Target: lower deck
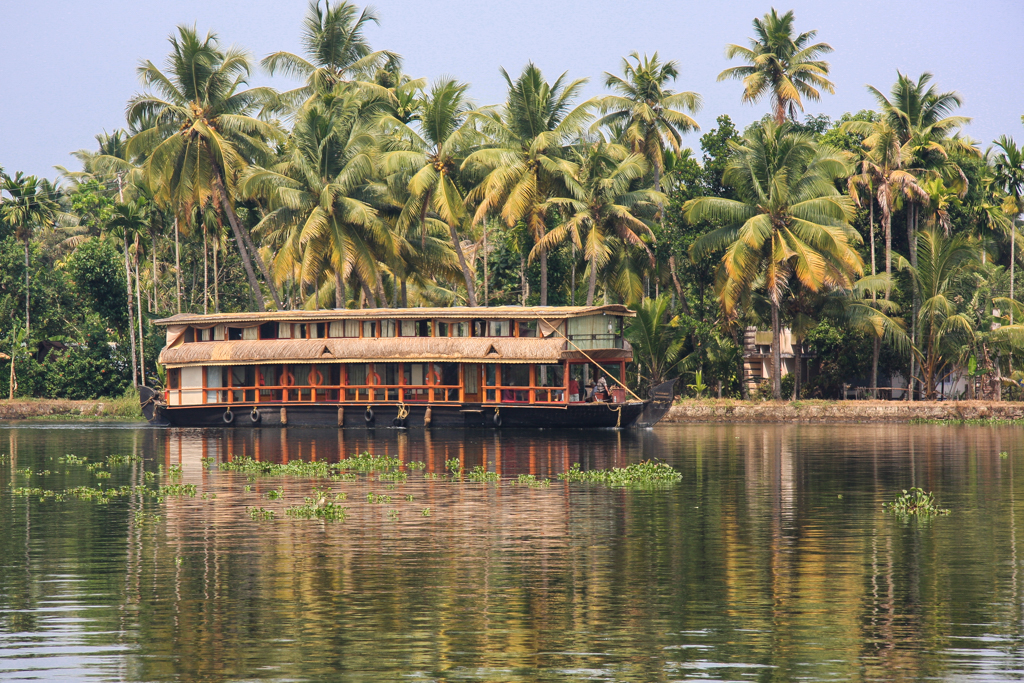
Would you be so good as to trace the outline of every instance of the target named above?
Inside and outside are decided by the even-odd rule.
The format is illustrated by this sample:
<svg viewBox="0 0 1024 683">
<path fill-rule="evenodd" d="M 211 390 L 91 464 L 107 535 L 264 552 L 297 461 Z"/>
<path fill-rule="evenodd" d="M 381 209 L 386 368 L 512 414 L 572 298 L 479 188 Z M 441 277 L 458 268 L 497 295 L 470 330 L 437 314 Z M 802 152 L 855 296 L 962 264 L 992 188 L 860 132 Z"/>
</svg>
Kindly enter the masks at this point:
<svg viewBox="0 0 1024 683">
<path fill-rule="evenodd" d="M 203 405 L 174 407 L 152 404 L 145 409 L 147 419 L 154 423 L 185 427 L 259 427 L 304 426 L 356 428 L 397 427 L 422 428 L 623 428 L 633 426 L 643 414 L 646 402 L 634 401 L 621 403 L 574 403 L 561 406 L 518 404 L 491 405 L 482 403 L 413 405 L 394 403 L 366 405 L 317 403 L 265 404 Z"/>
</svg>

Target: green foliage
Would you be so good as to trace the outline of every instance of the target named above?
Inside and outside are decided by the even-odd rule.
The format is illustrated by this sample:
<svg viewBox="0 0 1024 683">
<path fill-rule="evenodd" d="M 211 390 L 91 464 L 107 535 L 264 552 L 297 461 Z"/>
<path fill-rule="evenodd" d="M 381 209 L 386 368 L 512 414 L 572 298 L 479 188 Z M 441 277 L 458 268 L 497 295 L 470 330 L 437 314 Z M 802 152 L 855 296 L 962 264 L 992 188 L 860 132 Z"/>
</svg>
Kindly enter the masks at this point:
<svg viewBox="0 0 1024 683">
<path fill-rule="evenodd" d="M 905 490 L 894 501 L 884 504 L 885 508 L 900 515 L 914 515 L 923 517 L 950 515 L 950 509 L 941 509 L 936 505 L 933 494 L 918 487 L 912 487 L 909 491 Z"/>
<path fill-rule="evenodd" d="M 639 463 L 631 464 L 624 468 L 614 468 L 606 470 L 582 470 L 577 462 L 573 464 L 568 472 L 560 474 L 557 478 L 570 482 L 600 483 L 608 486 L 632 488 L 653 488 L 674 485 L 682 480 L 682 474 L 666 463 L 656 463 L 651 460 Z"/>
</svg>

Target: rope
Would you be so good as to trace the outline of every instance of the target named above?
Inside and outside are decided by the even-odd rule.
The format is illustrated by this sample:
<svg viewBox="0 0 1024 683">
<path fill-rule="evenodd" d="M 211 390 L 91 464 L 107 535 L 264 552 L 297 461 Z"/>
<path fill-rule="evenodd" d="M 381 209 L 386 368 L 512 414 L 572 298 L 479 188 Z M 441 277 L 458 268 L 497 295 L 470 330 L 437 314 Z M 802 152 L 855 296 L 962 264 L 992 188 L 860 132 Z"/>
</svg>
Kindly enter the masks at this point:
<svg viewBox="0 0 1024 683">
<path fill-rule="evenodd" d="M 595 365 L 600 367 L 600 364 L 592 358 L 585 352 L 572 342 L 567 336 L 560 332 L 557 326 L 553 325 L 548 321 L 541 317 L 539 319 L 550 326 L 557 333 L 578 351 L 587 359 Z M 644 400 L 637 395 L 624 384 L 613 376 L 607 375 L 617 384 L 627 391 L 639 401 L 643 402 Z"/>
<path fill-rule="evenodd" d="M 398 413 L 397 417 L 399 420 L 403 420 L 407 418 L 409 414 L 408 410 L 403 402 L 398 402 Z"/>
<path fill-rule="evenodd" d="M 616 428 L 621 427 L 621 417 L 622 407 L 620 404 L 617 408 L 613 408 L 610 404 L 605 404 L 610 410 L 617 413 L 617 417 Z"/>
</svg>

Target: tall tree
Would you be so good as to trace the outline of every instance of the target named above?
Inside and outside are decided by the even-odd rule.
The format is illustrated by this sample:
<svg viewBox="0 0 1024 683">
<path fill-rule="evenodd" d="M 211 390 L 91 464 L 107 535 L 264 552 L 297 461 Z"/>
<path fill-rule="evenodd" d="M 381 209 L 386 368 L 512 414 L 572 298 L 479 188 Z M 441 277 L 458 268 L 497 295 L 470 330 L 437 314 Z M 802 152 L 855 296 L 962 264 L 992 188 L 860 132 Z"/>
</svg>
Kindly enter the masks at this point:
<svg viewBox="0 0 1024 683">
<path fill-rule="evenodd" d="M 267 199 L 269 211 L 255 228 L 276 251 L 274 270 L 282 279 L 296 272 L 300 287 L 310 284 L 317 293 L 324 284 L 334 285 L 336 306 L 344 307 L 346 273 L 355 272 L 366 287 L 373 289 L 379 278 L 378 263 L 394 257 L 395 242 L 366 195 L 365 186 L 372 178 L 375 168 L 375 144 L 366 103 L 354 85 L 338 84 L 328 97 L 311 99 L 296 114 L 294 127 L 278 163 L 268 167 L 252 167 L 244 175 L 239 187 L 244 196 Z"/>
<path fill-rule="evenodd" d="M 993 159 L 994 180 L 1005 194 L 1005 199 L 1002 207 L 1003 211 L 1010 219 L 1011 248 L 1010 253 L 1010 299 L 1014 301 L 1014 269 L 1016 258 L 1015 236 L 1017 231 L 1017 222 L 1024 210 L 1024 150 L 1016 145 L 1012 137 L 1003 135 L 995 143 L 1000 150 Z M 1011 307 L 1011 325 L 1013 323 Z"/>
<path fill-rule="evenodd" d="M 739 57 L 748 64 L 729 68 L 719 74 L 717 81 L 732 79 L 741 80 L 744 86 L 743 101 L 755 103 L 768 95 L 772 104 L 772 112 L 777 124 L 783 123 L 787 116 L 795 121 L 798 109 L 804 111 L 803 98 L 813 101 L 820 100 L 820 92 L 834 93 L 834 85 L 829 79 L 829 63 L 818 58 L 834 50 L 828 43 L 812 43 L 818 31 L 810 31 L 794 36 L 794 12 L 790 10 L 780 17 L 774 8 L 768 13 L 752 21 L 756 37 L 750 38 L 750 48 L 730 43 L 725 50 L 728 59 Z"/>
<path fill-rule="evenodd" d="M 589 100 L 575 107 L 572 102 L 582 89 L 586 78 L 565 83 L 565 72 L 549 85 L 538 67 L 530 62 L 515 81 L 502 69 L 508 88 L 507 101 L 500 111 L 482 113 L 477 117 L 484 132 L 491 137 L 492 142 L 468 156 L 462 167 L 472 172 L 482 168 L 486 176 L 468 195 L 469 201 L 478 203 L 473 222 L 480 224 L 492 213 L 499 213 L 509 227 L 523 220 L 537 242 L 547 231 L 547 200 L 563 191 L 559 179 L 564 172 L 571 172 L 571 165 L 563 159 L 565 145 L 580 135 L 589 119 L 594 102 Z M 548 280 L 547 251 L 540 253 L 541 275 L 540 305 L 547 305 Z"/>
<path fill-rule="evenodd" d="M 59 212 L 59 207 L 53 195 L 46 190 L 47 183 L 42 183 L 34 176 L 26 176 L 21 172 L 17 172 L 14 177 L 3 176 L 2 189 L 8 193 L 8 198 L 0 204 L 0 218 L 13 229 L 16 239 L 23 244 L 24 251 L 25 305 L 25 329 L 27 334 L 31 332 L 30 295 L 31 270 L 30 261 L 30 249 L 32 240 L 36 232 L 55 219 Z"/>
<path fill-rule="evenodd" d="M 271 109 L 294 108 L 319 92 L 329 92 L 339 83 L 356 81 L 365 88 L 374 91 L 378 96 L 387 92 L 385 88 L 373 82 L 373 74 L 386 63 L 398 64 L 399 56 L 387 51 L 373 51 L 365 35 L 365 29 L 370 23 L 379 24 L 379 20 L 372 6 L 361 10 L 354 4 L 343 1 L 333 7 L 325 0 L 322 8 L 319 0 L 311 0 L 303 23 L 302 44 L 305 49 L 305 57 L 284 51 L 275 52 L 261 60 L 261 65 L 271 76 L 279 73 L 304 79 L 305 84 L 299 88 L 282 93 L 271 101 Z"/>
<path fill-rule="evenodd" d="M 628 152 L 623 146 L 600 142 L 587 145 L 576 151 L 576 171 L 564 178 L 569 197 L 549 199 L 549 203 L 559 208 L 564 220 L 535 244 L 532 255 L 546 252 L 568 239 L 582 252 L 590 271 L 586 306 L 593 306 L 598 274 L 608 263 L 616 246 L 642 250 L 654 266 L 654 256 L 642 236 L 655 237 L 650 228 L 638 214 L 646 209 L 650 212 L 665 199 L 662 194 L 649 189 L 634 189 L 633 185 L 647 173 L 647 165 L 642 155 Z"/>
<path fill-rule="evenodd" d="M 958 165 L 950 159 L 949 150 L 956 148 L 967 151 L 971 146 L 957 136 L 958 130 L 971 119 L 951 114 L 962 104 L 962 98 L 955 91 L 939 92 L 931 82 L 932 74 L 925 72 L 915 81 L 898 71 L 898 77 L 888 97 L 872 85 L 867 88 L 877 101 L 882 119 L 894 132 L 896 140 L 909 151 L 920 184 L 928 176 L 942 175 L 949 180 L 963 180 L 962 188 L 966 192 L 966 179 Z M 921 201 L 911 196 L 906 198 L 906 221 L 911 265 L 917 266 L 916 234 L 920 220 Z M 914 336 L 918 329 L 916 322 L 921 301 L 919 292 L 915 290 L 911 329 L 912 341 L 916 343 Z M 916 357 L 911 356 L 911 383 L 907 396 L 908 400 L 913 400 Z"/>
<path fill-rule="evenodd" d="M 661 178 L 665 167 L 663 151 L 666 142 L 677 155 L 681 152 L 681 134 L 700 128 L 696 121 L 681 110 L 697 113 L 702 105 L 701 95 L 690 91 L 675 93 L 666 86 L 678 77 L 679 64 L 674 60 L 661 63 L 657 51 L 651 59 L 644 55 L 643 60 L 635 51 L 622 61 L 623 77 L 605 72 L 605 86 L 617 93 L 600 99 L 600 110 L 603 115 L 593 126 L 622 126 L 625 140 L 631 151 L 644 155 L 654 174 L 653 190 L 661 192 Z"/>
<path fill-rule="evenodd" d="M 149 121 L 153 124 L 132 137 L 127 147 L 127 155 L 146 154 L 145 171 L 150 183 L 181 218 L 193 207 L 202 207 L 212 202 L 227 218 L 231 226 L 258 310 L 265 311 L 264 298 L 251 261 L 255 259 L 278 309 L 284 308 L 269 273 L 246 228 L 240 223 L 233 204 L 236 177 L 250 163 L 268 161 L 270 154 L 267 141 L 281 139 L 281 133 L 275 126 L 251 116 L 272 92 L 265 88 L 242 89 L 251 70 L 250 57 L 236 48 L 221 49 L 215 34 L 209 33 L 201 40 L 194 27 L 178 26 L 178 35 L 169 36 L 172 50 L 167 62 L 167 75 L 147 59 L 139 68 L 140 80 L 160 94 L 143 93 L 131 98 L 127 113 L 129 121 Z"/>
<path fill-rule="evenodd" d="M 792 132 L 788 123 L 778 125 L 770 121 L 750 131 L 740 143 L 730 143 L 734 153 L 725 171 L 724 181 L 735 189 L 737 199 L 702 197 L 688 201 L 683 208 L 687 221 L 714 220 L 726 225 L 699 238 L 690 249 L 694 258 L 725 248 L 718 276 L 718 294 L 727 316 L 756 283 L 764 287 L 771 306 L 773 395 L 781 400 L 780 307 L 789 290 L 791 277 L 809 292 L 851 288 L 853 276 L 864 267 L 853 245 L 860 239 L 849 223 L 854 214 L 852 199 L 838 192 L 833 181 L 847 176 L 850 169 L 842 153 L 814 144 L 809 136 Z"/>
<path fill-rule="evenodd" d="M 387 129 L 397 130 L 403 139 L 408 141 L 409 149 L 396 149 L 386 155 L 385 168 L 388 173 L 403 170 L 413 174 L 408 184 L 409 198 L 399 220 L 400 228 L 411 223 L 418 223 L 421 232 L 422 248 L 426 249 L 427 220 L 438 219 L 444 222 L 450 233 L 452 246 L 458 258 L 465 283 L 469 305 L 477 306 L 474 276 L 464 253 L 458 231 L 467 228 L 470 222 L 456 176 L 478 135 L 468 114 L 474 109 L 466 97 L 467 85 L 445 77 L 435 83 L 420 107 L 418 132 L 394 115 L 385 116 L 381 122 Z"/>
</svg>

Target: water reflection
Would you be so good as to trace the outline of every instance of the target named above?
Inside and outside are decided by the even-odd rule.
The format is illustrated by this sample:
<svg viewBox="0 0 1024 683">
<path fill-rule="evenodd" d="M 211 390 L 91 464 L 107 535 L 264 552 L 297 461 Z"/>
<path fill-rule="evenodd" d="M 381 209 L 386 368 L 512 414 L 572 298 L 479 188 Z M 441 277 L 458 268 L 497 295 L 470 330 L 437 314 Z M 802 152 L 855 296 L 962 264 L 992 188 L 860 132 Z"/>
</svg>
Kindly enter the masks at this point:
<svg viewBox="0 0 1024 683">
<path fill-rule="evenodd" d="M 0 585 L 0 678 L 98 678 L 102 680 L 389 680 L 411 676 L 421 680 L 772 680 L 1017 679 L 1023 671 L 1015 470 L 1024 455 L 1018 429 L 1007 427 L 698 425 L 661 427 L 653 432 L 404 433 L 391 430 L 0 430 Z M 203 459 L 327 460 L 362 451 L 398 456 L 402 463 L 425 462 L 427 473 L 443 473 L 447 459 L 501 474 L 552 477 L 578 461 L 585 467 L 613 467 L 657 456 L 683 471 L 684 482 L 671 490 L 639 492 L 556 483 L 546 488 L 447 483 L 415 474 L 391 490 L 382 482 L 330 483 L 331 491 L 348 493 L 349 519 L 343 523 L 250 520 L 246 508 L 258 505 L 282 509 L 303 500 L 317 481 L 258 478 L 203 468 Z M 138 483 L 177 464 L 205 497 L 63 503 L 13 495 L 16 486 L 62 487 L 97 483 L 85 469 L 58 465 L 66 452 L 96 458 L 127 452 L 145 455 L 145 462 L 113 471 L 110 485 Z M 911 484 L 932 490 L 953 515 L 926 523 L 899 521 L 880 506 Z M 368 492 L 393 496 L 385 506 L 366 503 Z"/>
</svg>

